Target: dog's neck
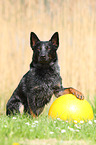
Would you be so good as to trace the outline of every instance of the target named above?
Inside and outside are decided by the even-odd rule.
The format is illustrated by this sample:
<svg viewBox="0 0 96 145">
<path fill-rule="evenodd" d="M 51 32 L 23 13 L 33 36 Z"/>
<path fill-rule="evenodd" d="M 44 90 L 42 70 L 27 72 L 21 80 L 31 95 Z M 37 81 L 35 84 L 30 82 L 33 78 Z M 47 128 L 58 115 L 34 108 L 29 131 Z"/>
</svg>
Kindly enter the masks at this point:
<svg viewBox="0 0 96 145">
<path fill-rule="evenodd" d="M 60 73 L 60 68 L 58 64 L 58 61 L 54 62 L 56 63 L 52 63 L 49 65 L 44 65 L 40 66 L 42 65 L 38 66 L 40 65 L 36 66 L 38 65 L 33 62 L 30 64 L 30 70 L 33 69 L 34 69 L 34 70 L 37 75 L 38 76 L 42 78 L 47 75 L 51 76 L 54 75 L 59 75 Z"/>
<path fill-rule="evenodd" d="M 52 68 L 58 63 L 57 60 L 58 59 L 54 59 L 53 61 L 47 64 L 48 63 L 44 64 L 40 63 L 36 63 L 35 61 L 32 61 L 30 65 L 30 70 L 32 68 L 36 68 L 37 70 L 37 68 L 41 69 L 39 68 L 43 69 Z"/>
<path fill-rule="evenodd" d="M 33 61 L 32 61 L 30 65 L 30 69 L 34 69 L 33 68 L 37 70 L 47 71 L 46 72 L 49 70 L 55 71 L 56 73 L 60 73 L 60 68 L 58 62 L 58 60 L 54 61 L 56 62 L 52 62 L 49 64 L 43 65 L 45 64 L 40 65 L 42 64 L 38 64 Z"/>
</svg>

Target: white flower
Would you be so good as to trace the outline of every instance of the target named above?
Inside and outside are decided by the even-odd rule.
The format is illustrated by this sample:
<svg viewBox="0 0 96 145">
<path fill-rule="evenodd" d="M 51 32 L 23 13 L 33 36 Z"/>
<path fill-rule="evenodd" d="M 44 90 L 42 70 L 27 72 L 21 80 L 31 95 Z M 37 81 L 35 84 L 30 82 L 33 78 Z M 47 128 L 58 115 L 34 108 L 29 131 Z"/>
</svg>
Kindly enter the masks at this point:
<svg viewBox="0 0 96 145">
<path fill-rule="evenodd" d="M 96 123 L 96 120 L 94 120 L 94 123 Z"/>
<path fill-rule="evenodd" d="M 54 132 L 50 132 L 50 134 L 54 134 Z"/>
<path fill-rule="evenodd" d="M 72 127 L 71 129 L 68 125 L 68 129 L 71 131 L 75 131 Z"/>
<path fill-rule="evenodd" d="M 82 119 L 80 122 L 81 124 L 85 122 L 83 121 Z"/>
<path fill-rule="evenodd" d="M 33 122 L 31 127 L 33 127 L 33 128 L 37 126 L 38 126 L 38 121 L 35 121 Z"/>
<path fill-rule="evenodd" d="M 92 124 L 92 121 L 88 120 L 90 121 L 87 123 Z"/>
<path fill-rule="evenodd" d="M 33 125 L 35 125 L 34 121 L 32 124 Z"/>
<path fill-rule="evenodd" d="M 62 121 L 60 118 L 57 118 L 57 120 Z"/>
<path fill-rule="evenodd" d="M 14 119 L 16 119 L 16 117 L 11 118 Z"/>
<path fill-rule="evenodd" d="M 34 124 L 31 126 L 32 128 L 36 127 L 36 124 Z"/>
<path fill-rule="evenodd" d="M 7 125 L 4 125 L 5 128 L 7 128 Z"/>
<path fill-rule="evenodd" d="M 77 124 L 74 125 L 74 126 L 79 129 L 81 129 L 81 127 L 77 126 Z"/>
<path fill-rule="evenodd" d="M 66 122 L 67 123 L 68 123 L 67 119 Z"/>
<path fill-rule="evenodd" d="M 64 128 L 62 131 L 61 129 L 61 133 L 65 133 L 66 131 Z"/>
<path fill-rule="evenodd" d="M 35 122 L 34 120 L 34 123 L 38 123 L 37 119 Z"/>
<path fill-rule="evenodd" d="M 53 122 L 56 123 L 56 121 Z"/>
<path fill-rule="evenodd" d="M 79 132 L 79 130 L 74 130 L 77 132 Z"/>
<path fill-rule="evenodd" d="M 69 130 L 74 132 L 75 130 L 73 128 L 69 128 L 71 129 Z"/>
<path fill-rule="evenodd" d="M 75 121 L 74 119 L 74 123 L 77 123 L 76 119 Z"/>
<path fill-rule="evenodd" d="M 29 126 L 30 125 L 28 121 L 27 123 L 24 123 Z"/>
</svg>

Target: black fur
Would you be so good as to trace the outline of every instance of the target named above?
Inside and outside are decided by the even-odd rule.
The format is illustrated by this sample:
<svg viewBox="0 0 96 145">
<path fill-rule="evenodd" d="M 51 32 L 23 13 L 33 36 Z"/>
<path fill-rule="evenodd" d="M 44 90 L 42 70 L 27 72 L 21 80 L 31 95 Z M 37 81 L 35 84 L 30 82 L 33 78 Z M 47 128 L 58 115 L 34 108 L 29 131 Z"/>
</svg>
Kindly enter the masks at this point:
<svg viewBox="0 0 96 145">
<path fill-rule="evenodd" d="M 64 89 L 62 85 L 62 80 L 60 76 L 60 69 L 58 65 L 58 60 L 56 51 L 57 51 L 59 44 L 59 39 L 58 32 L 54 33 L 54 34 L 49 41 L 40 41 L 36 35 L 35 33 L 31 32 L 30 39 L 30 43 L 31 47 L 33 50 L 33 54 L 32 61 L 30 65 L 30 69 L 23 77 L 20 82 L 18 86 L 13 93 L 7 104 L 6 109 L 6 114 L 8 115 L 18 113 L 20 113 L 20 106 L 23 105 L 24 107 L 24 112 L 29 112 L 27 113 L 32 114 L 32 112 L 37 116 L 42 112 L 45 105 L 46 104 L 49 102 L 53 94 L 55 94 L 56 97 L 60 96 L 60 92 L 64 91 Z"/>
</svg>

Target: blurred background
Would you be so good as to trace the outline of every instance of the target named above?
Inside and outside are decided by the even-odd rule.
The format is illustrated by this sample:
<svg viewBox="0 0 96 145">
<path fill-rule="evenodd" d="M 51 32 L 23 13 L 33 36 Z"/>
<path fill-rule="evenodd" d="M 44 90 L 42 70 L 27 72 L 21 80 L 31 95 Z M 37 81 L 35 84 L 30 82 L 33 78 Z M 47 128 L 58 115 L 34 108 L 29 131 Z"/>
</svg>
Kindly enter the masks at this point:
<svg viewBox="0 0 96 145">
<path fill-rule="evenodd" d="M 88 95 L 93 102 L 96 95 L 96 0 L 37 0 L 0 0 L 0 113 L 4 112 L 6 104 L 12 93 L 17 86 L 19 82 L 22 77 L 29 69 L 29 65 L 32 59 L 32 51 L 30 47 L 30 32 L 34 31 L 42 41 L 50 39 L 54 32 L 58 31 L 60 39 L 60 45 L 58 51 L 59 64 L 61 69 L 61 74 L 63 81 L 64 87 L 73 87 L 79 90 L 84 94 L 87 99 Z"/>
</svg>

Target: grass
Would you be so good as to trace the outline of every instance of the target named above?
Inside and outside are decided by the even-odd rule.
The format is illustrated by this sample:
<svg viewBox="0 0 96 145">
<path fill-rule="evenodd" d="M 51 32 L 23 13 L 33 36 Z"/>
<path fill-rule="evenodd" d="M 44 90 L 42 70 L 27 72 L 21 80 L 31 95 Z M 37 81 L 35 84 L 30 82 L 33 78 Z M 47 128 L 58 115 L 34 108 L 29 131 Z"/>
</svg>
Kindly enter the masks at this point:
<svg viewBox="0 0 96 145">
<path fill-rule="evenodd" d="M 88 123 L 78 123 L 76 124 L 71 122 L 71 123 L 66 122 L 59 119 L 52 120 L 50 117 L 49 119 L 47 114 L 48 110 L 43 113 L 40 117 L 33 119 L 31 116 L 27 115 L 18 115 L 9 117 L 4 115 L 1 115 L 0 118 L 0 144 L 5 145 L 17 145 L 13 143 L 18 143 L 21 145 L 27 145 L 31 144 L 30 141 L 37 139 L 39 139 L 38 142 L 42 139 L 47 139 L 45 140 L 52 139 L 57 139 L 57 144 L 59 144 L 59 143 L 67 140 L 68 141 L 82 141 L 82 139 L 85 143 L 89 144 L 89 142 L 93 145 L 95 145 L 96 143 L 96 105 L 94 108 L 94 119 L 91 121 L 86 122 Z M 49 143 L 52 144 L 52 143 L 53 142 Z M 77 142 L 76 144 L 78 144 Z M 71 143 L 72 145 L 72 142 Z"/>
</svg>

